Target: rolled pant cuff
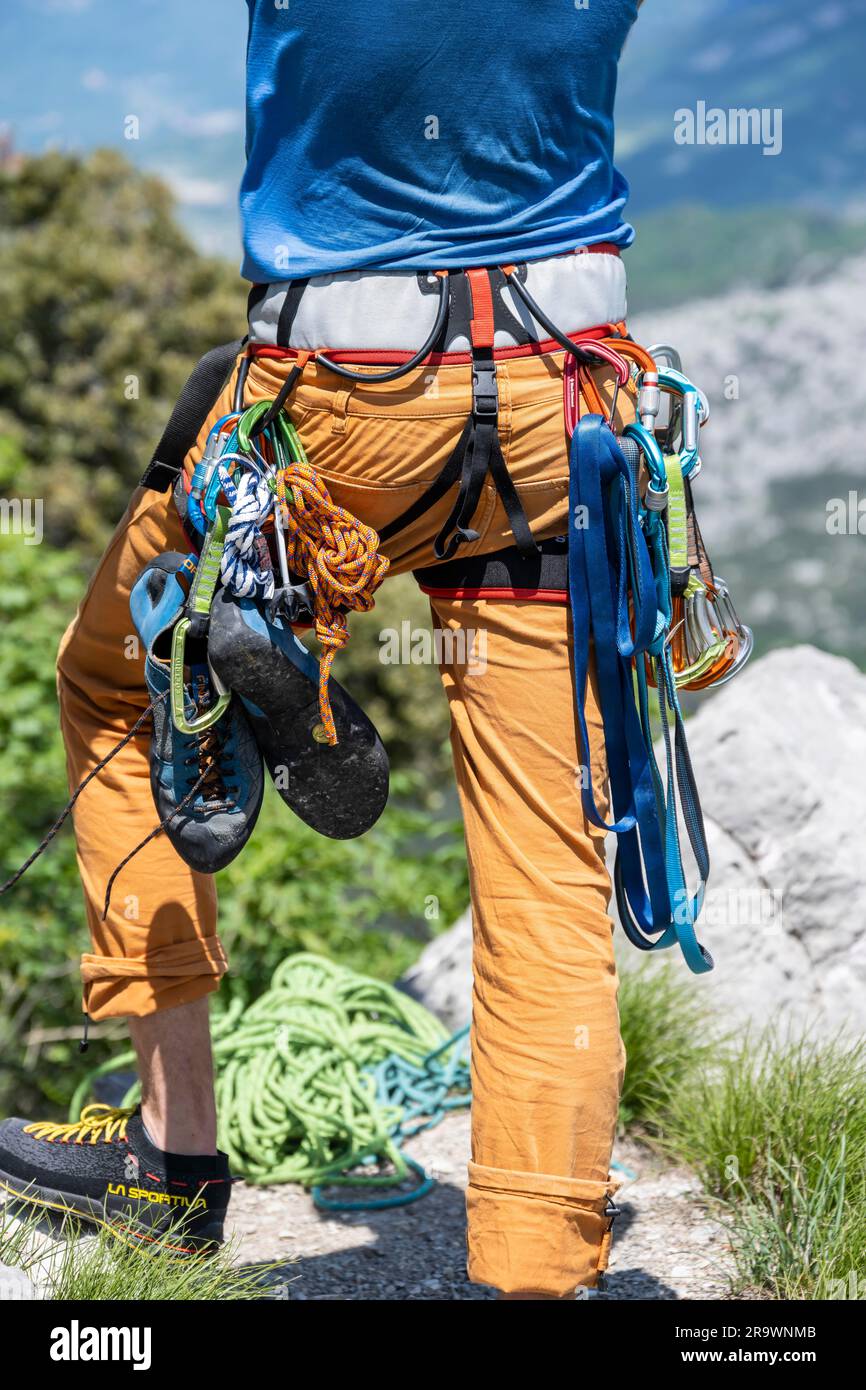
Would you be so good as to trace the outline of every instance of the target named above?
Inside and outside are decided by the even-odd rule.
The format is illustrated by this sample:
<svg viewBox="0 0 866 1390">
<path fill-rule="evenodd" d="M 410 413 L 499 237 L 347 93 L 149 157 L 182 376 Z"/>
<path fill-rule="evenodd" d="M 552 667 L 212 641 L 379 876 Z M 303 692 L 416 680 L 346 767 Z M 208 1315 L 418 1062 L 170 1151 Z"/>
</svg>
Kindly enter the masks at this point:
<svg viewBox="0 0 866 1390">
<path fill-rule="evenodd" d="M 563 1298 L 573 1296 L 578 1287 L 595 1287 L 609 1259 L 612 1219 L 608 1205 L 621 1183 L 614 1181 L 603 1182 L 487 1167 L 470 1162 L 467 1200 L 469 1260 L 469 1280 L 493 1286 L 505 1293 L 535 1292 Z"/>
<path fill-rule="evenodd" d="M 170 945 L 136 956 L 112 957 L 84 954 L 81 958 L 84 1009 L 93 1021 L 115 1017 L 138 1017 L 191 1002 L 216 990 L 229 965 L 218 937 L 209 937 Z"/>
</svg>

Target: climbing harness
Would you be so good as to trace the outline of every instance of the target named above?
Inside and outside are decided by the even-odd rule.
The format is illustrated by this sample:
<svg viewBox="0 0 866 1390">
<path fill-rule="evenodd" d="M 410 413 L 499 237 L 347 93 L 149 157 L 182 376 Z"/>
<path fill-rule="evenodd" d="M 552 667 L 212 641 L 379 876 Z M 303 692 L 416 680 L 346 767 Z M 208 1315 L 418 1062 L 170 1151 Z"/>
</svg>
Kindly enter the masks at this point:
<svg viewBox="0 0 866 1390">
<path fill-rule="evenodd" d="M 678 692 L 718 686 L 744 667 L 753 645 L 723 580 L 712 570 L 695 512 L 693 487 L 701 468 L 700 435 L 709 418 L 708 398 L 685 376 L 677 350 L 661 343 L 648 351 L 633 341 L 620 321 L 568 336 L 557 327 L 527 287 L 526 265 L 419 275 L 419 289 L 438 295 L 433 322 L 420 349 L 368 357 L 386 370 L 370 370 L 363 353 L 289 347 L 280 342 L 300 304 L 306 281 L 286 295 L 273 352 L 295 359 L 276 398 L 245 407 L 243 389 L 257 345 L 229 344 L 206 355 L 186 386 L 141 484 L 163 490 L 173 485 L 184 525 L 198 549 L 192 586 L 172 647 L 171 713 L 179 729 L 197 731 L 219 720 L 229 696 L 211 671 L 217 698 L 191 719 L 184 711 L 182 695 L 187 640 L 206 637 L 209 611 L 219 584 L 240 600 L 254 599 L 290 622 L 311 618 L 321 648 L 319 696 L 322 738 L 332 744 L 337 736 L 327 694 L 331 662 L 348 637 L 347 612 L 368 610 L 389 565 L 379 548 L 453 491 L 455 501 L 432 546 L 437 563 L 415 573 L 426 591 L 461 596 L 522 596 L 569 603 L 573 612 L 576 710 L 584 751 L 589 746 L 584 707 L 591 648 L 598 671 L 614 820 L 607 826 L 591 784 L 581 789 L 585 813 L 592 824 L 618 835 L 614 885 L 625 932 L 643 950 L 679 944 L 691 969 L 701 973 L 713 963 L 694 935 L 710 865 Z M 471 372 L 471 408 L 458 443 L 438 476 L 417 500 L 377 534 L 333 502 L 306 456 L 286 409 L 308 363 L 368 387 L 395 381 L 428 362 L 455 359 L 443 350 L 456 321 L 465 335 Z M 504 315 L 517 352 L 564 350 L 563 411 L 569 450 L 569 522 L 566 536 L 536 543 L 504 458 L 499 437 L 498 335 Z M 515 544 L 498 554 L 466 557 L 464 547 L 480 538 L 474 520 L 486 482 L 492 483 L 508 519 Z M 233 409 L 212 427 L 188 489 L 183 486 L 183 462 L 234 372 Z M 666 771 L 655 760 L 649 688 L 656 688 Z M 681 818 L 699 875 L 695 890 L 687 888 L 680 841 Z M 504 304 L 503 291 L 549 336 L 543 341 Z M 620 403 L 627 397 L 635 418 L 620 426 Z"/>
<path fill-rule="evenodd" d="M 450 1036 L 432 1013 L 407 995 L 389 985 L 312 954 L 299 953 L 284 960 L 275 971 L 270 988 L 247 1008 L 237 999 L 212 1024 L 220 1147 L 227 1151 L 233 1170 L 252 1183 L 298 1182 L 312 1189 L 317 1206 L 330 1210 L 367 1210 L 406 1205 L 431 1191 L 435 1180 L 402 1151 L 404 1142 L 470 1101 L 467 1028 Z M 135 1058 L 131 1052 L 107 1060 L 83 1079 L 70 1104 L 70 1118 L 77 1117 L 97 1077 L 131 1068 Z M 335 1185 L 368 1191 L 367 1198 L 342 1200 L 328 1194 Z M 136 1103 L 138 1082 L 122 1100 L 123 1107 Z"/>
</svg>

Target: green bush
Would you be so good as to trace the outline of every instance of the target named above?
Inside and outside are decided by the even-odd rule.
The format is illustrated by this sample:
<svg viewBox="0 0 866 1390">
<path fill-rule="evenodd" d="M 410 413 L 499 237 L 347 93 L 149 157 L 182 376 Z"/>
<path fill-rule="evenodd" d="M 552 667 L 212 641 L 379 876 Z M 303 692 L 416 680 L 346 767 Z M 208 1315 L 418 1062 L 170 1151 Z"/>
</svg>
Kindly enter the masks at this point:
<svg viewBox="0 0 866 1390">
<path fill-rule="evenodd" d="M 54 661 L 58 643 L 83 588 L 84 578 L 76 556 L 24 544 L 21 537 L 0 537 L 0 783 L 0 817 L 4 829 L 0 873 L 2 882 L 34 849 L 67 799 L 65 767 L 58 725 Z M 2 901 L 0 908 L 0 1112 L 9 1108 L 14 1098 L 31 1094 L 24 1077 L 38 1055 L 44 1092 L 61 1103 L 69 1048 L 52 1044 L 40 1053 L 26 1043 L 33 1030 L 73 1025 L 81 1019 L 77 959 L 82 943 L 83 912 L 72 837 L 62 833 L 53 847 Z"/>
<path fill-rule="evenodd" d="M 226 262 L 198 255 L 174 220 L 172 196 L 160 180 L 140 174 L 117 153 L 103 150 L 82 158 L 57 152 L 25 161 L 19 170 L 0 170 L 0 314 L 6 341 L 15 347 L 0 356 L 0 434 L 13 438 L 26 461 L 15 480 L 16 493 L 45 499 L 46 534 L 53 544 L 79 543 L 94 561 L 158 440 L 178 392 L 197 359 L 211 346 L 243 335 L 246 288 Z"/>
</svg>

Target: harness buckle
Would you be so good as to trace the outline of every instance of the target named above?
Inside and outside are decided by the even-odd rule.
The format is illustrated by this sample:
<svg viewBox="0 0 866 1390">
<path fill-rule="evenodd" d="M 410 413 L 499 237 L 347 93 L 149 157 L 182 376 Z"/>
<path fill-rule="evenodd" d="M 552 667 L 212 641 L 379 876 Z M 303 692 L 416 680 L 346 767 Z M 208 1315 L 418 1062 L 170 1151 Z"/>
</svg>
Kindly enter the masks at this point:
<svg viewBox="0 0 866 1390">
<path fill-rule="evenodd" d="M 497 420 L 499 411 L 499 397 L 495 362 L 491 359 L 473 363 L 472 372 L 472 394 L 473 398 L 472 413 L 477 420 Z"/>
</svg>

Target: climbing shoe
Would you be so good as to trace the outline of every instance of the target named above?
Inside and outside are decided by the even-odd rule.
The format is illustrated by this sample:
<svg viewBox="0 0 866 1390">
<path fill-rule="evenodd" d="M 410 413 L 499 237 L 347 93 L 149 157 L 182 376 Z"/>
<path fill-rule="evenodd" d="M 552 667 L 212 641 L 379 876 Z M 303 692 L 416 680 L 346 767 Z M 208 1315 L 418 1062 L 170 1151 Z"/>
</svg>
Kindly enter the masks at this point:
<svg viewBox="0 0 866 1390">
<path fill-rule="evenodd" d="M 338 741 L 332 745 L 324 739 L 318 695 L 319 667 L 315 656 L 295 637 L 289 624 L 277 615 L 271 620 L 255 600 L 235 597 L 223 588 L 217 595 L 211 608 L 208 651 L 211 664 L 221 684 L 241 696 L 267 767 L 285 803 L 314 830 L 338 840 L 359 837 L 375 823 L 387 803 L 389 784 L 388 756 L 374 726 L 350 695 L 332 678 L 328 688 Z"/>
<path fill-rule="evenodd" d="M 31 1122 L 12 1117 L 0 1124 L 0 1194 L 58 1218 L 74 1217 L 105 1227 L 127 1244 L 188 1254 L 220 1246 L 231 1185 L 227 1155 L 189 1156 L 163 1152 L 150 1141 L 138 1110 L 124 1110 L 96 1104 L 84 1108 L 77 1123 Z"/>
<path fill-rule="evenodd" d="M 232 861 L 247 842 L 258 817 L 264 790 L 263 760 L 240 700 L 232 698 L 219 720 L 198 733 L 181 733 L 175 726 L 169 709 L 172 629 L 180 616 L 186 599 L 184 577 L 188 570 L 187 556 L 169 551 L 147 565 L 133 587 L 129 608 L 146 651 L 145 678 L 154 706 L 150 766 L 151 787 L 159 818 L 173 846 L 188 865 L 201 872 L 214 873 Z M 209 667 L 205 638 L 187 639 L 184 660 L 183 706 L 189 722 L 207 712 L 218 697 Z"/>
</svg>

